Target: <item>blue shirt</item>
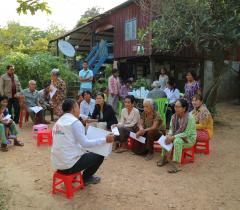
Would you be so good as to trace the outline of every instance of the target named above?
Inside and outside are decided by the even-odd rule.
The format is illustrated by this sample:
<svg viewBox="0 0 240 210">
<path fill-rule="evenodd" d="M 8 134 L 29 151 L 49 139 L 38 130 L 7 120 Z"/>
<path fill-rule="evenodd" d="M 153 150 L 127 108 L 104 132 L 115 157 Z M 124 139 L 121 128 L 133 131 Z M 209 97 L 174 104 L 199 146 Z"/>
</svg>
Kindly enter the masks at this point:
<svg viewBox="0 0 240 210">
<path fill-rule="evenodd" d="M 95 101 L 96 100 L 92 99 L 91 98 L 90 103 L 88 103 L 84 100 L 81 102 L 80 107 L 80 114 L 82 114 L 88 116 L 90 115 L 91 116 L 94 110 L 95 106 Z"/>
<path fill-rule="evenodd" d="M 82 77 L 84 79 L 88 79 L 92 77 L 93 77 L 93 73 L 92 70 L 88 70 L 90 69 L 86 70 L 82 69 L 79 73 L 79 77 Z M 89 82 L 81 82 L 80 87 L 80 89 L 92 89 L 92 81 L 87 81 Z"/>
</svg>

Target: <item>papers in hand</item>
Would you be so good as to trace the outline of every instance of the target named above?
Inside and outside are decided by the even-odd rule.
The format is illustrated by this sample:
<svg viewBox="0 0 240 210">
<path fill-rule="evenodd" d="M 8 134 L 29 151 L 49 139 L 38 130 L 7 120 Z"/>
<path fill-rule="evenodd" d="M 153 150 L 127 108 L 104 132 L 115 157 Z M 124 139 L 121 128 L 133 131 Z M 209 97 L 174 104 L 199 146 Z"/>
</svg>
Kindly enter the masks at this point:
<svg viewBox="0 0 240 210">
<path fill-rule="evenodd" d="M 136 133 L 130 132 L 130 137 L 142 143 L 145 143 L 146 139 L 145 137 L 139 136 L 137 139 Z"/>
<path fill-rule="evenodd" d="M 36 106 L 34 107 L 30 107 L 30 109 L 36 113 L 37 113 L 43 109 L 41 106 Z"/>
<path fill-rule="evenodd" d="M 98 139 L 103 138 L 107 138 L 105 137 L 111 133 L 107 131 L 102 129 L 91 126 L 89 126 L 87 132 L 87 137 L 89 141 Z M 112 149 L 112 145 L 111 143 L 108 143 L 100 145 L 94 147 L 86 148 L 85 149 L 89 151 L 103 156 L 106 157 L 111 153 Z"/>
<path fill-rule="evenodd" d="M 116 127 L 111 126 L 111 130 L 114 135 L 115 136 L 119 136 L 120 134 L 118 128 Z"/>
<path fill-rule="evenodd" d="M 51 85 L 50 90 L 51 90 L 49 94 L 50 96 L 51 99 L 55 94 L 57 90 L 57 88 L 55 86 Z"/>
<path fill-rule="evenodd" d="M 84 120 L 88 119 L 88 116 L 83 114 L 80 114 L 79 117 L 80 117 Z"/>
<path fill-rule="evenodd" d="M 11 115 L 10 114 L 6 115 L 3 119 L 4 120 L 10 120 L 11 119 Z"/>
<path fill-rule="evenodd" d="M 166 139 L 166 136 L 162 135 L 158 141 L 158 142 L 162 147 L 163 148 L 167 150 L 168 151 L 170 151 L 173 147 L 173 143 L 169 144 L 167 144 L 165 143 Z"/>
</svg>

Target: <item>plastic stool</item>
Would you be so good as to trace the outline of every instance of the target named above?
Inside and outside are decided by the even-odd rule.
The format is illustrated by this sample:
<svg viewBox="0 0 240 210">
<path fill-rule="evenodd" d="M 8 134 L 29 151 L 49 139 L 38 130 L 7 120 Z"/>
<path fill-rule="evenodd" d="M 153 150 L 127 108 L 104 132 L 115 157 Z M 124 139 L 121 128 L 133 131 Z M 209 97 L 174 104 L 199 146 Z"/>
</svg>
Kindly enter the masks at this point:
<svg viewBox="0 0 240 210">
<path fill-rule="evenodd" d="M 185 164 L 190 162 L 194 162 L 194 156 L 195 150 L 193 145 L 191 148 L 184 148 L 182 149 L 182 153 L 181 164 Z"/>
<path fill-rule="evenodd" d="M 66 195 L 67 198 L 70 199 L 73 197 L 74 192 L 75 192 L 80 189 L 84 189 L 84 184 L 82 176 L 82 173 L 80 172 L 72 174 L 64 174 L 60 172 L 56 171 L 53 175 L 52 194 L 55 194 L 56 192 L 60 192 Z M 61 184 L 64 183 L 64 188 L 59 188 L 57 187 Z M 74 187 L 72 184 L 74 183 L 79 183 L 78 185 Z"/>
<path fill-rule="evenodd" d="M 154 146 L 153 144 L 154 148 L 154 151 L 157 152 L 161 152 L 162 148 L 160 144 L 158 142 L 154 141 Z"/>
<path fill-rule="evenodd" d="M 195 152 L 198 153 L 205 153 L 203 154 L 208 155 L 210 151 L 209 146 L 209 139 L 206 141 L 198 141 L 197 139 L 197 141 L 194 147 L 195 147 Z"/>
<path fill-rule="evenodd" d="M 52 144 L 52 130 L 41 130 L 43 131 L 38 131 L 37 134 L 37 146 L 40 146 L 42 144 L 48 144 L 50 147 Z"/>
<path fill-rule="evenodd" d="M 44 124 L 38 124 L 33 126 L 32 134 L 34 139 L 36 139 L 37 135 L 38 130 L 39 131 L 46 130 L 48 129 L 48 125 Z"/>
</svg>

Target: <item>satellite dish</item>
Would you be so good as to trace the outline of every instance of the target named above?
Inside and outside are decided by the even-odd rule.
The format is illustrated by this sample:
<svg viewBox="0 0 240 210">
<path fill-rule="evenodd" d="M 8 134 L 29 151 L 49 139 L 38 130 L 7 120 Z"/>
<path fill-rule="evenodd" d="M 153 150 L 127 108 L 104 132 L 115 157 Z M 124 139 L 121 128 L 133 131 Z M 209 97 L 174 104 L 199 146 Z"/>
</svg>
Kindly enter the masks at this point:
<svg viewBox="0 0 240 210">
<path fill-rule="evenodd" d="M 69 57 L 74 57 L 75 55 L 75 50 L 73 46 L 68 42 L 63 40 L 60 40 L 58 43 L 59 50 L 65 55 Z"/>
</svg>

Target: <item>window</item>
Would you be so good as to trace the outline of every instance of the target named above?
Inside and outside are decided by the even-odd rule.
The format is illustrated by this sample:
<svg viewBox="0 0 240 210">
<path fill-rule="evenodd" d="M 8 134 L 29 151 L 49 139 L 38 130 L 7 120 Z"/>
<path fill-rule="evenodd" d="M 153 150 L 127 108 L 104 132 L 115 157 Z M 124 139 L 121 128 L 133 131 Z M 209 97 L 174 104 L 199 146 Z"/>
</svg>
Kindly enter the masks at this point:
<svg viewBox="0 0 240 210">
<path fill-rule="evenodd" d="M 137 28 L 137 21 L 136 19 L 132 19 L 125 22 L 125 41 L 134 40 L 136 40 L 137 36 L 136 38 Z"/>
</svg>

